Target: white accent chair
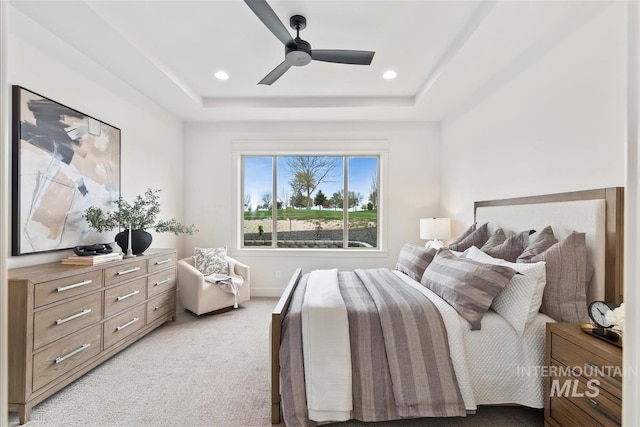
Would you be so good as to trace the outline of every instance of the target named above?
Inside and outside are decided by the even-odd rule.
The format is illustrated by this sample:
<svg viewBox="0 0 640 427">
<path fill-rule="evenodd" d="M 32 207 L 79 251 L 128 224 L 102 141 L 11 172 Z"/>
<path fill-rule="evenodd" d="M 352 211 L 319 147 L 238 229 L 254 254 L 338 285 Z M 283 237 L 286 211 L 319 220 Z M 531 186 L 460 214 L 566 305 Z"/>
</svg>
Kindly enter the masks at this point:
<svg viewBox="0 0 640 427">
<path fill-rule="evenodd" d="M 234 306 L 234 295 L 224 291 L 216 284 L 205 281 L 203 274 L 194 267 L 195 263 L 194 257 L 189 257 L 178 261 L 177 267 L 178 279 L 178 294 L 181 302 L 186 309 L 198 315 L 225 308 Z M 244 281 L 238 292 L 237 301 L 239 303 L 250 300 L 250 267 L 230 257 L 226 257 L 230 273 L 242 277 Z"/>
</svg>

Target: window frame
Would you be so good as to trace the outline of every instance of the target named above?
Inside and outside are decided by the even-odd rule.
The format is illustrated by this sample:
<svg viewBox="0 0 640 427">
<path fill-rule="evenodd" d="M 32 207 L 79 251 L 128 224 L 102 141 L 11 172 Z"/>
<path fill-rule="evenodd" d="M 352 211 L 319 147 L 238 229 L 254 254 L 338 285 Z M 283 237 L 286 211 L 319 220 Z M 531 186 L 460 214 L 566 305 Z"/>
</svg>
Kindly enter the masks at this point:
<svg viewBox="0 0 640 427">
<path fill-rule="evenodd" d="M 232 153 L 235 182 L 233 186 L 232 198 L 233 232 L 233 253 L 270 256 L 284 253 L 302 255 L 318 256 L 324 253 L 334 257 L 336 253 L 375 257 L 387 255 L 387 220 L 388 204 L 386 195 L 389 141 L 345 141 L 238 141 L 232 142 Z M 295 156 L 333 156 L 378 157 L 378 206 L 377 213 L 378 243 L 376 248 L 284 248 L 273 245 L 269 247 L 243 247 L 243 222 L 244 208 L 243 191 L 244 181 L 242 160 L 244 156 L 257 157 L 262 156 L 274 157 L 273 186 L 277 186 L 275 161 L 276 157 Z M 348 233 L 346 228 L 343 239 L 348 239 Z M 346 215 L 344 221 L 349 222 Z M 272 214 L 272 219 L 275 223 L 275 218 Z M 347 167 L 345 160 L 343 167 Z M 278 233 L 274 228 L 273 233 Z"/>
</svg>

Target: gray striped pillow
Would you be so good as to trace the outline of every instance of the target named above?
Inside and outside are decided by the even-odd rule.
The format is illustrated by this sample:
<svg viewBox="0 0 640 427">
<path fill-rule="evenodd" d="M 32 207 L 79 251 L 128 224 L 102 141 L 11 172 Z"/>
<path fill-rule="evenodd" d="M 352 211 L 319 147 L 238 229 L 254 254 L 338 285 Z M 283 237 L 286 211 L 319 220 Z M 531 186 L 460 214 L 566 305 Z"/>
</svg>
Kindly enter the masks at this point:
<svg viewBox="0 0 640 427">
<path fill-rule="evenodd" d="M 468 236 L 458 242 L 453 242 L 448 245 L 448 248 L 452 250 L 462 252 L 472 246 L 480 248 L 487 242 L 488 238 L 488 223 L 486 223 L 471 232 Z"/>
<path fill-rule="evenodd" d="M 472 232 L 476 230 L 476 223 L 474 223 L 470 226 L 460 235 L 457 238 L 450 242 L 450 245 L 456 245 L 471 234 Z"/>
<path fill-rule="evenodd" d="M 516 262 L 528 262 L 534 257 L 544 252 L 559 241 L 557 239 L 554 235 L 551 226 L 548 226 L 541 230 L 535 241 L 529 244 L 524 250 L 518 257 Z"/>
<path fill-rule="evenodd" d="M 544 313 L 559 322 L 580 323 L 589 321 L 586 298 L 587 253 L 585 238 L 585 233 L 573 232 L 566 238 L 552 246 L 544 252 L 532 258 L 530 262 L 546 261 L 546 282 L 540 312 Z"/>
<path fill-rule="evenodd" d="M 400 252 L 396 267 L 396 269 L 406 274 L 413 279 L 419 282 L 425 270 L 432 261 L 437 251 L 436 249 L 417 246 L 411 243 L 407 243 L 403 247 Z"/>
<path fill-rule="evenodd" d="M 495 258 L 504 260 L 515 263 L 517 258 L 521 255 L 528 242 L 528 237 L 534 230 L 527 230 L 517 234 L 507 237 L 502 228 L 498 228 L 495 232 L 480 249 L 485 253 Z"/>
<path fill-rule="evenodd" d="M 517 272 L 508 266 L 486 264 L 456 256 L 446 249 L 440 249 L 431 263 L 426 269 L 421 279 L 421 283 L 446 301 L 465 319 L 470 323 L 472 330 L 481 330 L 481 318 L 488 310 L 494 299 L 509 283 L 511 279 Z"/>
</svg>

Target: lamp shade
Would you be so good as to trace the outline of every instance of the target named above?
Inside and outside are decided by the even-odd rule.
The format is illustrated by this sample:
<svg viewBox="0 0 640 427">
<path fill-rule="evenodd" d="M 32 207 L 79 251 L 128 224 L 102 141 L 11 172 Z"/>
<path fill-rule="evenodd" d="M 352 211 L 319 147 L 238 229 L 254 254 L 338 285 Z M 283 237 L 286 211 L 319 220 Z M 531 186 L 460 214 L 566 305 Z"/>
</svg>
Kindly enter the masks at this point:
<svg viewBox="0 0 640 427">
<path fill-rule="evenodd" d="M 420 238 L 425 240 L 432 239 L 436 240 L 443 239 L 448 239 L 451 237 L 450 220 L 449 218 L 420 218 Z"/>
</svg>

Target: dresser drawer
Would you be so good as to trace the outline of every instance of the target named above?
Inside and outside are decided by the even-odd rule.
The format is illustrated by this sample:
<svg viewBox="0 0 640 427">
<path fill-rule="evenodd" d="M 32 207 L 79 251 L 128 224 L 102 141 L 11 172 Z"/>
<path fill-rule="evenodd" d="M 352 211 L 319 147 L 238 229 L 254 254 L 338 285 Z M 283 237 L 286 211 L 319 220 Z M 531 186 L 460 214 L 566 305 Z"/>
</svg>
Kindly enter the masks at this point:
<svg viewBox="0 0 640 427">
<path fill-rule="evenodd" d="M 33 360 L 33 390 L 35 391 L 45 385 L 100 353 L 101 349 L 101 325 L 96 325 L 90 328 L 72 335 L 66 338 L 61 340 L 54 345 L 43 351 L 34 355 Z"/>
<path fill-rule="evenodd" d="M 141 305 L 131 309 L 109 320 L 104 323 L 104 348 L 106 349 L 135 332 L 141 329 L 145 326 L 145 304 L 141 304 Z"/>
<path fill-rule="evenodd" d="M 104 293 L 104 317 L 107 318 L 128 308 L 143 302 L 146 298 L 146 278 L 143 277 L 106 290 Z"/>
<path fill-rule="evenodd" d="M 600 387 L 604 389 L 616 397 L 622 399 L 622 379 L 620 366 L 622 366 L 622 361 L 621 354 L 608 354 L 604 356 L 597 352 L 603 345 L 605 349 L 613 345 L 604 342 L 600 343 L 596 340 L 594 346 L 588 349 L 571 342 L 557 334 L 552 334 L 551 349 L 551 358 L 567 366 L 574 366 L 579 367 L 587 379 L 597 379 L 600 383 Z"/>
<path fill-rule="evenodd" d="M 174 266 L 176 265 L 177 261 L 177 253 L 169 253 L 171 254 L 166 254 L 153 257 L 148 260 L 148 272 L 151 273 Z"/>
<path fill-rule="evenodd" d="M 118 283 L 138 277 L 143 276 L 147 274 L 147 260 L 138 260 L 140 261 L 131 262 L 104 269 L 105 275 L 105 286 L 107 286 Z"/>
<path fill-rule="evenodd" d="M 565 391 L 565 397 L 577 407 L 587 413 L 600 424 L 604 426 L 619 426 L 621 422 L 621 400 L 613 396 L 601 388 L 601 383 L 595 378 L 591 384 L 587 384 L 587 380 L 580 376 L 576 376 L 579 372 L 578 367 L 571 369 L 551 363 L 552 368 L 551 372 L 568 373 L 574 373 L 569 376 L 565 375 L 551 378 L 560 380 L 555 385 L 560 387 L 570 385 Z M 555 390 L 556 394 L 562 392 L 557 388 Z M 557 394 L 556 396 L 551 396 L 551 400 L 558 398 Z"/>
<path fill-rule="evenodd" d="M 34 350 L 39 348 L 62 337 L 92 324 L 100 321 L 102 317 L 102 294 L 98 292 L 81 298 L 65 302 L 38 312 L 34 314 Z"/>
<path fill-rule="evenodd" d="M 35 291 L 34 304 L 36 308 L 42 306 L 68 298 L 72 297 L 94 290 L 101 289 L 103 282 L 102 270 L 97 270 L 64 278 L 36 284 Z"/>
<path fill-rule="evenodd" d="M 166 291 L 174 289 L 176 285 L 176 273 L 175 269 L 171 269 L 163 271 L 148 276 L 147 287 L 147 297 L 150 298 L 159 294 Z"/>
<path fill-rule="evenodd" d="M 563 397 L 552 397 L 550 404 L 550 413 L 552 418 L 563 427 L 578 427 L 601 426 L 594 419 L 571 403 L 569 400 Z"/>
<path fill-rule="evenodd" d="M 152 299 L 147 302 L 147 325 L 170 313 L 175 312 L 175 300 L 173 291 L 168 293 L 162 294 Z"/>
</svg>

